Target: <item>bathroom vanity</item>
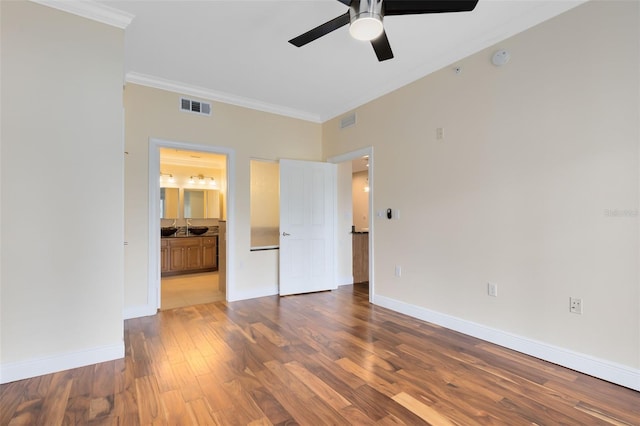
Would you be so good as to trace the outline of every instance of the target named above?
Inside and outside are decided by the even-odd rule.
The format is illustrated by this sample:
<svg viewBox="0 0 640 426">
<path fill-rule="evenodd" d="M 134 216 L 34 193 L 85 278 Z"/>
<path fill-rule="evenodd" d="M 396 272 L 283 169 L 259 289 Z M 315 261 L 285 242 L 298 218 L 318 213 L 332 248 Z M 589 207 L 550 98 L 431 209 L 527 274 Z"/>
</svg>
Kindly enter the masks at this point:
<svg viewBox="0 0 640 426">
<path fill-rule="evenodd" d="M 183 236 L 161 237 L 161 275 L 165 276 L 194 273 L 199 272 L 209 272 L 218 270 L 218 236 L 188 236 Z"/>
</svg>

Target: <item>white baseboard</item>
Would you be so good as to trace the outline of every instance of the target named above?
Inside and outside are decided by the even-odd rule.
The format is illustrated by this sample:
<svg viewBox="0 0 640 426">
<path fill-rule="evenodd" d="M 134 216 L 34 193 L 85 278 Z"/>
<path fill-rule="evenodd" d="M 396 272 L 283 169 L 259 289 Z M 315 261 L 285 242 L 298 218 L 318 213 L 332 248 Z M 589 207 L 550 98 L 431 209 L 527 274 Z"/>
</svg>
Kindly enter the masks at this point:
<svg viewBox="0 0 640 426">
<path fill-rule="evenodd" d="M 122 343 L 74 352 L 10 363 L 0 364 L 0 383 L 6 383 L 61 371 L 113 360 L 123 358 L 125 353 L 124 341 Z"/>
<path fill-rule="evenodd" d="M 339 276 L 337 280 L 337 285 L 339 286 L 350 285 L 354 284 L 354 280 L 352 275 L 345 275 L 343 276 Z"/>
<path fill-rule="evenodd" d="M 262 297 L 277 295 L 279 294 L 279 290 L 277 286 L 268 285 L 263 288 L 256 289 L 247 291 L 235 291 L 231 294 L 227 293 L 228 301 L 230 302 L 251 299 Z"/>
<path fill-rule="evenodd" d="M 127 320 L 128 319 L 136 318 L 155 315 L 158 309 L 150 305 L 139 305 L 137 306 L 133 306 L 125 307 L 123 311 L 123 319 Z"/>
<path fill-rule="evenodd" d="M 538 358 L 608 381 L 623 386 L 640 391 L 640 369 L 634 369 L 630 367 L 538 341 L 520 336 L 448 315 L 379 295 L 374 295 L 374 304 L 474 337 Z"/>
</svg>

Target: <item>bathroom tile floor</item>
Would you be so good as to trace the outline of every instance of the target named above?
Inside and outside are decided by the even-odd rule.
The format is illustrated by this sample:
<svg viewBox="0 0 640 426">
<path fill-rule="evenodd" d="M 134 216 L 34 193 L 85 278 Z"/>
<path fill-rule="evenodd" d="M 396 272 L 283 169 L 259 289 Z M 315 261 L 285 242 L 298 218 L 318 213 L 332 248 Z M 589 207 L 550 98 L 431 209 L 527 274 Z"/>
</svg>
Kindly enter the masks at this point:
<svg viewBox="0 0 640 426">
<path fill-rule="evenodd" d="M 161 281 L 161 310 L 164 310 L 225 300 L 225 295 L 219 289 L 218 272 L 210 272 L 167 277 L 163 277 Z"/>
</svg>

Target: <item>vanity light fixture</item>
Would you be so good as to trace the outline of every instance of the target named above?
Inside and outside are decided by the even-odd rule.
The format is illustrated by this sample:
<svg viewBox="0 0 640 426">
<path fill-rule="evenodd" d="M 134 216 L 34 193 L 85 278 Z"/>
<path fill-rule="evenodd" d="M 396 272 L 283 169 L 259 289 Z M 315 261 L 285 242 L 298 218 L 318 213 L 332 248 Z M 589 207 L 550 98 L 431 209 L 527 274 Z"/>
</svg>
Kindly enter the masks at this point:
<svg viewBox="0 0 640 426">
<path fill-rule="evenodd" d="M 195 176 L 190 176 L 190 178 L 188 182 L 190 184 L 195 184 L 197 179 L 199 184 L 204 185 L 208 182 L 206 181 L 209 180 L 209 185 L 214 187 L 218 185 L 214 177 L 206 176 L 200 174 Z"/>
<path fill-rule="evenodd" d="M 176 181 L 172 174 L 168 173 L 162 173 L 161 171 L 159 179 L 161 183 L 163 181 L 163 177 L 168 176 L 168 182 L 171 183 L 175 183 Z"/>
</svg>

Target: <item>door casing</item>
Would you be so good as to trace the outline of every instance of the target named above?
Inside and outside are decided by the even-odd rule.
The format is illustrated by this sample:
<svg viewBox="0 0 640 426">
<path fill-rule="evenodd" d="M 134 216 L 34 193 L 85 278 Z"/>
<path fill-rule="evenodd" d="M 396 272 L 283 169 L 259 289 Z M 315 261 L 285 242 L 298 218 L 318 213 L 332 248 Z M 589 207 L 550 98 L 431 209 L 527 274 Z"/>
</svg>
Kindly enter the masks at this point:
<svg viewBox="0 0 640 426">
<path fill-rule="evenodd" d="M 226 205 L 227 211 L 227 256 L 226 260 L 227 274 L 226 301 L 234 300 L 235 284 L 235 226 L 235 150 L 225 147 L 202 145 L 154 138 L 150 138 L 149 143 L 149 234 L 149 243 L 148 297 L 147 302 L 149 306 L 159 309 L 161 301 L 160 296 L 160 283 L 161 279 L 160 268 L 160 214 L 159 210 L 160 198 L 160 185 L 158 177 L 160 173 L 160 148 L 169 148 L 192 151 L 208 152 L 225 155 L 227 159 L 227 201 Z"/>
</svg>

